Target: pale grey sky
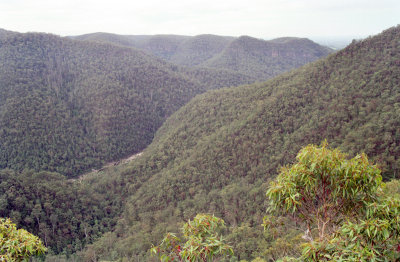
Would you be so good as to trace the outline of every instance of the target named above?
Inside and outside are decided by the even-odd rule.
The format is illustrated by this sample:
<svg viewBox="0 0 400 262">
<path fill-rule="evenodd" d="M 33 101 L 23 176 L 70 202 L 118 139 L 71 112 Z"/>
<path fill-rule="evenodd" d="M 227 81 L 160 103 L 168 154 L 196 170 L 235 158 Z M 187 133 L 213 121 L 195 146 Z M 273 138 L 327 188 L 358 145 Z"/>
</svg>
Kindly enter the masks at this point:
<svg viewBox="0 0 400 262">
<path fill-rule="evenodd" d="M 46 32 L 61 35 L 76 35 L 94 32 L 107 32 L 121 34 L 170 34 L 193 35 L 207 33 L 232 36 L 247 35 L 262 38 L 270 38 L 284 36 L 319 37 L 339 36 L 362 37 L 379 33 L 385 29 L 400 23 L 400 0 L 163 0 L 51 0 L 0 0 L 0 28 L 21 32 L 33 31 L 38 32 Z"/>
</svg>

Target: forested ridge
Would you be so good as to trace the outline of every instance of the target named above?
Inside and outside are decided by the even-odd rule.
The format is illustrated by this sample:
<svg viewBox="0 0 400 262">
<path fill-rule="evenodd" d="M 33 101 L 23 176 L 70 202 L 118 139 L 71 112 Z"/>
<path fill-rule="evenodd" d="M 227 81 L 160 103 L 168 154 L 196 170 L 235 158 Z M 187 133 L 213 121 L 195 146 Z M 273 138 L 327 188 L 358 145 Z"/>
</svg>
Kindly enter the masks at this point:
<svg viewBox="0 0 400 262">
<path fill-rule="evenodd" d="M 0 142 L 2 146 L 0 150 L 0 168 L 9 168 L 21 171 L 25 168 L 36 170 L 55 171 L 68 176 L 75 176 L 90 168 L 99 166 L 104 162 L 118 159 L 142 150 L 150 143 L 155 132 L 166 118 L 196 95 L 210 89 L 252 82 L 252 78 L 245 75 L 224 70 L 196 69 L 185 69 L 160 60 L 133 49 L 109 44 L 77 41 L 52 35 L 34 33 L 24 34 L 14 33 L 0 40 Z"/>
<path fill-rule="evenodd" d="M 257 257 L 275 260 L 292 252 L 298 252 L 298 246 L 302 240 L 298 232 L 288 229 L 281 231 L 273 230 L 264 232 L 261 225 L 267 206 L 265 194 L 268 182 L 276 176 L 278 167 L 292 163 L 299 149 L 310 143 L 318 144 L 325 139 L 333 146 L 352 156 L 363 151 L 380 166 L 386 179 L 399 177 L 400 165 L 399 155 L 400 149 L 400 27 L 396 26 L 378 35 L 361 41 L 355 41 L 346 48 L 325 58 L 265 82 L 209 91 L 196 97 L 170 116 L 158 130 L 152 142 L 138 158 L 131 162 L 88 174 L 83 179 L 69 180 L 59 174 L 47 172 L 1 170 L 0 175 L 0 216 L 14 219 L 19 225 L 38 235 L 49 248 L 48 261 L 58 261 L 51 254 L 60 254 L 57 259 L 90 261 L 107 260 L 137 261 L 150 260 L 148 251 L 152 245 L 158 243 L 166 232 L 178 232 L 182 224 L 199 213 L 212 213 L 226 221 L 226 240 L 234 249 L 234 260 L 252 260 Z M 111 118 L 118 112 L 113 101 L 116 96 L 118 104 L 124 103 L 109 87 L 124 91 L 117 79 L 131 79 L 126 75 L 106 76 L 102 70 L 114 65 L 111 55 L 123 54 L 114 59 L 125 61 L 144 76 L 154 68 L 168 75 L 172 72 L 174 82 L 189 83 L 205 92 L 200 79 L 214 82 L 206 77 L 209 69 L 185 68 L 157 60 L 161 68 L 147 66 L 146 60 L 152 58 L 130 48 L 100 43 L 78 42 L 49 35 L 28 34 L 0 40 L 0 52 L 5 45 L 9 57 L 17 56 L 22 50 L 27 58 L 23 63 L 11 63 L 11 67 L 22 76 L 12 97 L 4 89 L 0 94 L 1 120 L 10 112 L 25 120 L 13 126 L 2 124 L 0 137 L 20 132 L 20 125 L 27 125 L 25 131 L 45 126 L 33 121 L 41 115 L 32 110 L 27 118 L 34 124 L 26 124 L 24 114 L 18 111 L 36 101 L 38 107 L 48 110 L 43 116 L 56 116 L 65 120 L 77 114 L 96 112 L 96 118 L 105 111 Z M 94 62 L 80 63 L 78 58 L 68 67 L 59 66 L 58 62 L 52 62 L 50 68 L 58 68 L 62 79 L 71 79 L 57 86 L 58 75 L 47 74 L 46 67 L 37 62 L 34 52 L 23 44 L 37 38 L 57 40 L 63 48 L 86 47 L 86 51 L 74 55 L 80 58 L 87 52 L 96 57 L 100 48 L 106 56 L 99 65 Z M 97 72 L 91 81 L 77 77 L 70 67 Z M 213 71 L 214 76 L 229 76 L 229 81 L 240 81 L 245 74 L 237 75 L 230 71 Z M 80 124 L 91 116 L 83 115 L 74 126 L 64 124 L 77 133 L 76 139 L 83 137 Z M 67 108 L 71 105 L 71 95 L 78 103 L 67 113 L 60 109 L 53 109 L 45 103 L 51 103 Z M 95 126 L 105 133 L 119 131 L 102 122 Z M 19 96 L 24 97 L 25 90 L 33 90 L 34 97 L 18 102 Z M 3 73 L 0 87 L 14 80 Z M 96 92 L 85 87 L 93 84 L 103 92 L 96 97 Z M 50 81 L 52 89 L 39 88 L 44 81 Z M 34 78 L 41 73 L 51 76 L 49 80 Z M 65 99 L 55 103 L 48 93 Z M 33 73 L 26 68 L 32 64 L 39 65 Z M 47 125 L 60 127 L 62 123 L 49 121 Z M 86 99 L 90 101 L 90 110 L 84 111 Z M 109 99 L 94 106 L 97 100 L 104 97 Z M 18 44 L 11 48 L 6 41 L 14 41 Z M 139 57 L 129 63 L 132 52 Z M 3 101 L 13 102 L 13 110 Z M 151 101 L 151 93 L 143 96 Z M 122 65 L 128 75 L 130 69 Z M 76 143 L 68 138 L 68 145 Z M 292 39 L 279 39 L 282 43 Z M 30 44 L 35 50 L 41 47 Z M 194 82 L 191 74 L 198 77 Z M 1 70 L 7 67 L 0 63 Z M 57 47 L 52 41 L 51 48 Z M 102 86 L 103 81 L 110 83 Z"/>
<path fill-rule="evenodd" d="M 279 74 L 326 56 L 334 50 L 315 43 L 308 39 L 291 37 L 279 38 L 268 41 L 247 36 L 236 37 L 220 36 L 208 34 L 193 36 L 167 35 L 141 35 L 137 36 L 133 35 L 118 35 L 106 33 L 94 33 L 73 37 L 77 39 L 86 41 L 107 42 L 125 46 L 131 46 L 145 51 L 151 54 L 176 64 L 191 67 L 202 67 L 228 70 L 239 73 L 245 74 L 259 81 L 264 81 Z"/>
<path fill-rule="evenodd" d="M 399 177 L 400 127 L 399 111 L 400 107 L 400 68 L 398 64 L 400 60 L 400 27 L 395 27 L 375 36 L 359 42 L 355 41 L 345 49 L 326 58 L 270 80 L 264 83 L 211 91 L 196 97 L 170 117 L 158 131 L 153 143 L 146 149 L 141 158 L 130 166 L 124 179 L 131 179 L 130 183 L 136 190 L 130 197 L 114 232 L 103 237 L 85 252 L 94 258 L 113 259 L 123 257 L 129 260 L 147 256 L 152 243 L 157 243 L 167 231 L 177 232 L 180 224 L 200 212 L 207 212 L 223 218 L 230 227 L 227 239 L 234 249 L 238 259 L 251 260 L 258 256 L 267 259 L 276 259 L 295 249 L 294 243 L 302 243 L 300 236 L 293 235 L 291 231 L 273 233 L 279 236 L 277 240 L 272 237 L 271 232 L 263 232 L 260 226 L 266 207 L 265 193 L 268 181 L 276 176 L 278 167 L 292 163 L 296 154 L 300 148 L 310 143 L 318 144 L 326 138 L 333 147 L 337 147 L 353 156 L 359 152 L 364 152 L 383 169 L 384 178 Z"/>
</svg>

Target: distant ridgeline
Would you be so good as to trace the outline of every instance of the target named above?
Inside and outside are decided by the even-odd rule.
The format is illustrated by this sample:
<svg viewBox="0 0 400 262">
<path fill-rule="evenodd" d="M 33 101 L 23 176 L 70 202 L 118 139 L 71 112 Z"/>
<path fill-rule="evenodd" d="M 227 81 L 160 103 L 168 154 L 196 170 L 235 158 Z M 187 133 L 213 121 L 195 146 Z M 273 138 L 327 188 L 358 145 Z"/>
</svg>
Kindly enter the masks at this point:
<svg viewBox="0 0 400 262">
<path fill-rule="evenodd" d="M 85 251 L 87 255 L 94 254 L 99 258 L 110 260 L 117 258 L 135 259 L 145 257 L 152 243 L 158 242 L 166 231 L 178 232 L 181 223 L 201 212 L 214 214 L 223 218 L 230 227 L 227 237 L 239 259 L 251 260 L 257 256 L 271 257 L 274 252 L 282 255 L 289 236 L 282 232 L 279 245 L 259 226 L 265 213 L 265 193 L 268 181 L 274 177 L 279 166 L 293 163 L 296 154 L 300 148 L 310 143 L 318 144 L 326 138 L 332 147 L 337 147 L 352 156 L 363 151 L 381 167 L 386 178 L 400 175 L 400 26 L 387 30 L 376 36 L 358 42 L 354 42 L 346 48 L 328 57 L 277 77 L 264 83 L 212 91 L 197 96 L 171 116 L 158 131 L 151 145 L 145 150 L 140 159 L 126 168 L 122 181 L 129 180 L 130 188 L 134 188 L 114 231 L 104 236 Z"/>
<path fill-rule="evenodd" d="M 326 55 L 331 51 L 304 39 L 288 39 L 279 43 L 267 42 L 247 37 L 235 38 L 212 36 L 187 37 L 159 36 L 128 37 L 112 35 L 104 42 L 81 41 L 45 34 L 33 33 L 21 34 L 0 29 L 0 168 L 8 168 L 20 171 L 24 169 L 54 171 L 72 177 L 92 168 L 101 166 L 104 162 L 118 159 L 142 150 L 151 142 L 156 131 L 165 119 L 195 96 L 208 90 L 228 86 L 236 86 L 264 79 Z M 180 65 L 197 65 L 202 67 L 185 67 L 176 65 L 134 48 L 133 42 L 147 51 L 157 49 L 151 53 Z M 164 50 L 174 49 L 174 41 L 185 39 L 173 55 Z M 269 51 L 268 46 L 274 46 Z"/>
<path fill-rule="evenodd" d="M 148 53 L 179 65 L 191 67 L 205 67 L 219 69 L 225 69 L 251 76 L 258 80 L 265 80 L 281 73 L 308 63 L 325 56 L 332 52 L 332 49 L 317 44 L 308 39 L 302 38 L 286 37 L 267 41 L 247 36 L 235 37 L 231 37 L 205 34 L 196 36 L 164 35 L 118 35 L 106 33 L 95 33 L 72 37 L 81 40 L 113 43 L 124 46 L 129 46 L 144 50 Z"/>
</svg>

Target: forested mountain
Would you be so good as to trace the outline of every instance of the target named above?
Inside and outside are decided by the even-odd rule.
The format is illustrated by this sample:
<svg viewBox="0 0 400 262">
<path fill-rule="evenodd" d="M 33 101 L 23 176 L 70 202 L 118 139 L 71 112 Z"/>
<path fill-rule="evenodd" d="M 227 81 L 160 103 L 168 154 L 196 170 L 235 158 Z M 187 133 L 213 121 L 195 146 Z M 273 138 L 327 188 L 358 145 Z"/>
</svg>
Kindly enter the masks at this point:
<svg viewBox="0 0 400 262">
<path fill-rule="evenodd" d="M 230 227 L 228 231 L 228 241 L 232 244 L 238 259 L 249 259 L 259 256 L 269 259 L 275 259 L 286 251 L 290 235 L 280 233 L 280 242 L 274 242 L 268 232 L 264 234 L 260 226 L 265 210 L 265 193 L 268 181 L 276 175 L 278 167 L 291 163 L 300 148 L 310 143 L 318 144 L 326 138 L 332 147 L 338 147 L 351 156 L 363 151 L 380 165 L 385 177 L 399 177 L 400 165 L 400 46 L 400 25 L 371 38 L 353 43 L 346 48 L 326 58 L 275 78 L 265 83 L 211 91 L 196 97 L 170 117 L 159 130 L 154 140 L 139 159 L 127 167 L 123 176 L 115 176 L 117 181 L 123 181 L 130 185 L 130 196 L 114 231 L 105 235 L 85 251 L 86 257 L 92 259 L 100 258 L 107 259 L 124 258 L 132 262 L 146 255 L 151 243 L 158 243 L 166 231 L 177 232 L 180 224 L 200 212 L 208 212 L 223 218 Z"/>
<path fill-rule="evenodd" d="M 52 35 L 29 33 L 27 34 L 12 34 L 0 40 L 0 168 L 45 170 L 58 172 L 69 176 L 76 175 L 89 168 L 99 166 L 105 161 L 111 161 L 142 150 L 150 143 L 155 132 L 166 118 L 196 95 L 210 89 L 253 82 L 252 78 L 245 75 L 224 70 L 196 69 L 186 69 L 173 65 L 134 49 L 110 44 L 76 41 Z"/>
<path fill-rule="evenodd" d="M 307 39 L 289 37 L 276 39 L 267 41 L 246 36 L 238 37 L 232 37 L 212 35 L 182 36 L 172 35 L 139 36 L 129 35 L 119 35 L 104 33 L 93 33 L 95 34 L 81 35 L 73 38 L 87 41 L 108 42 L 120 45 L 129 46 L 141 49 L 151 54 L 176 64 L 191 67 L 205 67 L 228 70 L 248 75 L 258 80 L 265 80 L 279 74 L 326 56 L 333 51 L 332 49 L 321 46 Z"/>
<path fill-rule="evenodd" d="M 174 113 L 178 108 L 195 95 L 210 88 L 250 81 L 249 76 L 231 71 L 180 67 L 122 45 L 77 41 L 46 34 L 17 34 L 0 39 L 0 168 L 8 167 L 23 171 L 0 170 L 0 217 L 10 217 L 19 225 L 38 235 L 52 252 L 68 255 L 76 251 L 83 261 L 109 260 L 148 261 L 148 248 L 160 241 L 166 231 L 177 232 L 182 223 L 202 212 L 212 213 L 224 219 L 228 226 L 226 234 L 238 260 L 259 257 L 275 260 L 294 247 L 289 244 L 302 238 L 286 232 L 278 232 L 279 240 L 274 240 L 269 232 L 264 233 L 260 224 L 266 208 L 265 194 L 268 182 L 276 175 L 278 166 L 290 164 L 301 147 L 327 139 L 329 144 L 353 155 L 363 151 L 381 166 L 386 178 L 400 177 L 400 25 L 373 37 L 352 44 L 339 52 L 263 83 L 214 90 L 198 96 Z M 67 174 L 74 174 L 104 161 L 138 151 L 150 142 L 156 129 L 157 133 L 153 141 L 135 161 L 98 171 L 74 180 L 56 173 L 30 171 L 25 168 L 52 170 Z M 256 39 L 245 37 L 239 40 L 248 45 L 263 45 Z M 282 43 L 307 40 L 286 38 L 273 41 Z M 102 236 L 99 240 L 82 250 L 83 246 Z M 157 129 L 171 113 L 161 128 Z"/>
</svg>

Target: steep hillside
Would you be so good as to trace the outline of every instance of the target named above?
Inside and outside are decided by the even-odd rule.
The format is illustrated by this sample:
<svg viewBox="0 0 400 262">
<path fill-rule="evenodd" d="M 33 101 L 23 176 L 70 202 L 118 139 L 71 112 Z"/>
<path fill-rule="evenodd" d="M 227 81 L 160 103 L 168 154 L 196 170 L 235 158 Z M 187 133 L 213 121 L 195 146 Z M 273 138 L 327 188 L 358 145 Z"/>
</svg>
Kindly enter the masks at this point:
<svg viewBox="0 0 400 262">
<path fill-rule="evenodd" d="M 219 70 L 187 70 L 168 63 L 131 48 L 101 43 L 76 41 L 51 35 L 30 33 L 20 34 L 0 40 L 0 145 L 0 168 L 45 170 L 59 172 L 69 176 L 76 175 L 88 169 L 142 150 L 150 143 L 155 132 L 166 118 L 196 95 L 210 89 L 251 82 L 251 78 L 240 74 Z M 203 79 L 211 79 L 202 84 Z"/>
<path fill-rule="evenodd" d="M 77 39 L 88 41 L 109 42 L 121 45 L 133 47 L 144 50 L 148 53 L 176 64 L 191 67 L 210 68 L 221 69 L 243 74 L 258 80 L 265 80 L 277 75 L 326 56 L 334 50 L 321 46 L 307 39 L 288 37 L 267 41 L 246 36 L 238 37 L 240 38 L 211 35 L 186 36 L 168 35 L 142 36 L 133 36 L 116 35 L 104 33 L 96 33 L 74 37 Z"/>
<path fill-rule="evenodd" d="M 265 199 L 266 183 L 275 176 L 278 167 L 293 162 L 295 155 L 302 146 L 311 143 L 319 144 L 325 137 L 333 147 L 338 147 L 352 155 L 363 151 L 381 165 L 386 177 L 399 176 L 400 166 L 400 47 L 400 25 L 360 42 L 354 42 L 345 49 L 326 58 L 261 84 L 211 91 L 197 97 L 170 117 L 159 130 L 153 142 L 138 160 L 129 167 L 120 179 L 130 184 L 131 195 L 114 232 L 105 236 L 86 250 L 85 254 L 94 258 L 112 259 L 116 258 L 137 259 L 145 255 L 151 244 L 159 242 L 165 231 L 178 231 L 179 224 L 201 212 L 208 212 L 224 218 L 229 226 L 228 237 L 239 259 L 250 259 L 256 256 L 271 258 L 271 252 L 284 252 L 275 248 L 271 238 L 263 234 L 260 226 L 265 210 Z"/>
</svg>

